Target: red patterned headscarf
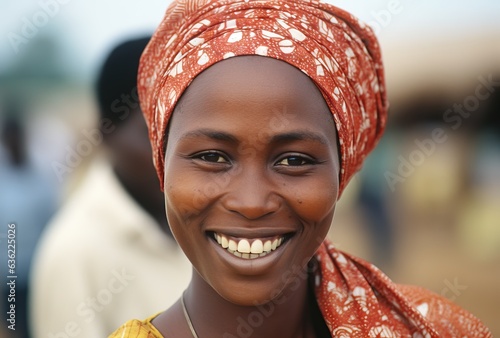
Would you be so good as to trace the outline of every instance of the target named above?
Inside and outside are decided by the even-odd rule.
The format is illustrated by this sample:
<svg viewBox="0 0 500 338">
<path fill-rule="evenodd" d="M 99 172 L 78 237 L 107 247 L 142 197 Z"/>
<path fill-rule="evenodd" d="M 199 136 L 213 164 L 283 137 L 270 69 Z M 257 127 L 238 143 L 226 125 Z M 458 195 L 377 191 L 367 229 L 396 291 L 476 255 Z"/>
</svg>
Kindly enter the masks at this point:
<svg viewBox="0 0 500 338">
<path fill-rule="evenodd" d="M 139 72 L 139 92 L 141 104 L 149 127 L 156 169 L 163 189 L 163 178 L 166 130 L 168 122 L 178 100 L 194 78 L 205 69 L 222 60 L 241 55 L 259 55 L 281 60 L 294 66 L 309 76 L 320 90 L 333 116 L 339 139 L 341 168 L 340 177 L 340 193 L 343 191 L 350 178 L 359 170 L 366 156 L 374 147 L 384 130 L 388 105 L 386 99 L 383 69 L 379 45 L 371 29 L 349 13 L 331 5 L 315 0 L 177 0 L 172 3 L 142 57 Z"/>
</svg>

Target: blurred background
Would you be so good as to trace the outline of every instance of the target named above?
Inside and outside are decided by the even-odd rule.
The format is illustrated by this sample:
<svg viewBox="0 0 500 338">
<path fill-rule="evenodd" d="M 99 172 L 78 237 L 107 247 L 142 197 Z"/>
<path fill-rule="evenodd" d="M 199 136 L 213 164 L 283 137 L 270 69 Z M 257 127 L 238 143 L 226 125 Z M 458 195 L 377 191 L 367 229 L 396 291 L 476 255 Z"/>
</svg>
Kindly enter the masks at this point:
<svg viewBox="0 0 500 338">
<path fill-rule="evenodd" d="M 375 263 L 396 282 L 421 285 L 454 301 L 483 320 L 495 335 L 500 335 L 500 139 L 500 2 L 496 0 L 465 1 L 395 0 L 329 0 L 334 4 L 355 14 L 373 27 L 380 39 L 384 56 L 391 109 L 387 131 L 378 148 L 369 158 L 365 167 L 352 181 L 340 202 L 330 236 L 339 247 Z M 107 53 L 120 41 L 151 33 L 160 21 L 169 1 L 150 0 L 146 3 L 126 0 L 104 0 L 100 1 L 62 0 L 24 1 L 0 0 L 0 209 L 2 262 L 7 251 L 7 223 L 17 223 L 18 286 L 27 281 L 31 254 L 46 223 L 77 187 L 100 143 L 90 136 L 98 121 L 93 89 L 96 74 Z M 2 316 L 0 335 L 13 338 Z M 2 288 L 5 288 L 6 264 L 2 264 Z"/>
</svg>

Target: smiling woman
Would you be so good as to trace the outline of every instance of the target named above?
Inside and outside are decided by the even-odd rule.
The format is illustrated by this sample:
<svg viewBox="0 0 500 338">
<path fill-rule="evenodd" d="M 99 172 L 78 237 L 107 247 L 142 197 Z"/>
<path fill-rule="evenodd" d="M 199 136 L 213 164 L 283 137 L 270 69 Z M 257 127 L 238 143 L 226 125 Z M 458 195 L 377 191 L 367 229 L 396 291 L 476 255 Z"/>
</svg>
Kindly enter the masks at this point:
<svg viewBox="0 0 500 338">
<path fill-rule="evenodd" d="M 325 238 L 333 218 L 336 203 L 347 183 L 381 136 L 387 115 L 383 71 L 378 44 L 370 29 L 349 14 L 335 7 L 312 0 L 274 0 L 250 1 L 228 0 L 180 0 L 172 4 L 142 57 L 139 79 L 139 93 L 150 131 L 155 163 L 165 195 L 168 220 L 174 236 L 193 265 L 192 279 L 182 298 L 169 309 L 144 321 L 134 320 L 119 328 L 111 337 L 448 337 L 456 336 L 489 337 L 490 333 L 479 320 L 445 299 L 420 288 L 396 285 L 371 264 L 335 249 Z"/>
</svg>

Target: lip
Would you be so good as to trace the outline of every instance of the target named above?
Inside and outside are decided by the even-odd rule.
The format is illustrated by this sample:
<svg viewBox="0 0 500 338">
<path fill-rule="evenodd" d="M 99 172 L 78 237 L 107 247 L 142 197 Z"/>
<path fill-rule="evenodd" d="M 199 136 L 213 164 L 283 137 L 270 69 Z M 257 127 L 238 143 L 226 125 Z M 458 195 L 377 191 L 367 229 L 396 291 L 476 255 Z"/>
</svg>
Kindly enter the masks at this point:
<svg viewBox="0 0 500 338">
<path fill-rule="evenodd" d="M 288 231 L 284 233 L 280 232 L 281 235 L 286 237 L 286 240 L 275 250 L 265 256 L 252 259 L 245 259 L 232 254 L 218 244 L 214 238 L 211 231 L 207 233 L 207 239 L 211 246 L 213 246 L 215 253 L 220 261 L 231 269 L 236 271 L 238 274 L 247 275 L 256 275 L 263 274 L 267 271 L 274 268 L 274 267 L 285 253 L 287 248 L 290 244 L 294 240 L 296 233 Z M 234 237 L 249 238 L 262 238 L 265 234 L 268 238 L 269 233 L 258 232 L 259 236 L 245 237 L 250 235 L 246 230 L 244 235 Z M 272 233 L 272 236 L 276 236 L 277 232 L 275 228 Z M 230 233 L 234 234 L 234 233 L 239 231 L 233 231 Z M 220 233 L 228 233 L 222 231 Z"/>
</svg>

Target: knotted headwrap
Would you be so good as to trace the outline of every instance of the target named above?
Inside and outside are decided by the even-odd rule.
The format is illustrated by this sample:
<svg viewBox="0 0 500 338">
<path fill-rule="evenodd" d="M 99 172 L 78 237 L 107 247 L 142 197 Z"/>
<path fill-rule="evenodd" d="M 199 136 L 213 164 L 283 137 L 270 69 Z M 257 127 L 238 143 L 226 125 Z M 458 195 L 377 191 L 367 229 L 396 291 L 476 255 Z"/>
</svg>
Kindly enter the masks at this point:
<svg viewBox="0 0 500 338">
<path fill-rule="evenodd" d="M 311 78 L 320 90 L 333 115 L 339 139 L 341 168 L 339 193 L 341 193 L 354 173 L 359 170 L 366 156 L 373 148 L 381 136 L 385 126 L 387 109 L 383 69 L 379 45 L 371 29 L 343 10 L 316 0 L 177 0 L 170 5 L 163 20 L 151 40 L 142 57 L 139 72 L 138 86 L 141 104 L 148 124 L 154 155 L 154 161 L 163 190 L 164 153 L 167 124 L 178 100 L 192 80 L 205 69 L 224 59 L 241 55 L 261 55 L 284 61 L 301 70 Z"/>
</svg>

